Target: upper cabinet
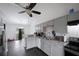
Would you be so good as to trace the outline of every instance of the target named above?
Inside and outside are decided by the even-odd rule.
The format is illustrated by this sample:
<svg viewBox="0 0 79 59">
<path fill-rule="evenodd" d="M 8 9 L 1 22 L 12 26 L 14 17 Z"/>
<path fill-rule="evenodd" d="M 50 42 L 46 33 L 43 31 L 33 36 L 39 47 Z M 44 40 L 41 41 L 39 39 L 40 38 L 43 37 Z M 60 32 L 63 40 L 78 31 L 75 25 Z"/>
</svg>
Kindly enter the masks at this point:
<svg viewBox="0 0 79 59">
<path fill-rule="evenodd" d="M 35 31 L 38 32 L 43 32 L 43 25 L 41 23 L 39 26 L 38 24 L 35 28 Z"/>
<path fill-rule="evenodd" d="M 43 32 L 46 32 L 46 28 L 47 29 L 51 27 L 53 27 L 54 23 L 53 24 L 53 20 L 51 20 L 40 24 L 36 26 L 36 31 L 41 32 L 39 31 Z"/>
<path fill-rule="evenodd" d="M 67 33 L 67 25 L 72 25 L 79 24 L 79 11 L 75 12 L 74 13 L 63 16 L 60 17 L 49 21 L 43 23 L 36 26 L 37 32 L 39 30 L 40 31 L 44 31 L 42 32 L 46 31 L 46 29 L 50 28 L 52 26 L 54 29 L 56 33 L 65 34 Z"/>
<path fill-rule="evenodd" d="M 57 33 L 62 34 L 66 34 L 67 32 L 67 22 L 68 16 L 66 15 L 67 16 L 63 16 L 53 20 L 51 20 L 47 22 L 40 24 L 36 26 L 37 31 L 44 31 L 42 32 L 53 31 L 53 30 Z"/>
<path fill-rule="evenodd" d="M 56 33 L 62 34 L 66 34 L 67 32 L 67 16 L 68 15 L 64 16 L 58 18 L 54 20 L 54 29 Z"/>
</svg>

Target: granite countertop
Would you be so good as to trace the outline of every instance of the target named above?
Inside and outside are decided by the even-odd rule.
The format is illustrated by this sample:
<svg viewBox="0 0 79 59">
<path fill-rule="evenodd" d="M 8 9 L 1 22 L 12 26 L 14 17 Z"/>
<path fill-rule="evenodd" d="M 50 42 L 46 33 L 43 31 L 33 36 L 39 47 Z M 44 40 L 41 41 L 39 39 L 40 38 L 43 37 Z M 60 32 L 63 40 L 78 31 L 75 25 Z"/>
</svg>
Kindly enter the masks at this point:
<svg viewBox="0 0 79 59">
<path fill-rule="evenodd" d="M 60 42 L 64 42 L 64 37 L 62 36 L 57 36 L 53 39 L 54 38 L 50 39 L 46 38 L 48 37 L 38 37 L 38 38 L 47 40 L 51 40 Z M 36 35 L 36 37 L 37 37 L 37 36 Z"/>
<path fill-rule="evenodd" d="M 39 37 L 36 38 L 41 38 L 39 39 L 44 40 L 53 44 L 53 43 L 56 44 L 60 44 L 64 46 L 64 42 L 52 39 L 50 40 L 45 38 Z"/>
<path fill-rule="evenodd" d="M 64 36 L 56 36 L 55 39 L 48 39 L 45 37 L 43 37 L 31 35 L 27 37 L 29 38 L 33 37 L 31 38 L 38 38 L 50 41 L 62 42 L 64 42 Z"/>
</svg>

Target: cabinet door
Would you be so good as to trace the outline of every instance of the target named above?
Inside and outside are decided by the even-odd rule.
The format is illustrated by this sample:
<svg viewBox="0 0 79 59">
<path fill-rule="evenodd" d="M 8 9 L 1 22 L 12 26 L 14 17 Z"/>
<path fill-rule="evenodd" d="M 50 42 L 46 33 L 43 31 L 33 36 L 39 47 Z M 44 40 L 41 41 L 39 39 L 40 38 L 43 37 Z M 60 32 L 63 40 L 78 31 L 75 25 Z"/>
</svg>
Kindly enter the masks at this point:
<svg viewBox="0 0 79 59">
<path fill-rule="evenodd" d="M 29 49 L 35 47 L 36 47 L 36 41 L 34 37 L 29 37 L 31 38 L 27 38 L 27 42 L 26 44 L 27 46 L 26 45 L 27 49 Z"/>
<path fill-rule="evenodd" d="M 44 43 L 44 51 L 47 55 L 51 55 L 51 45 L 50 40 L 45 40 Z"/>
<path fill-rule="evenodd" d="M 41 50 L 44 51 L 44 39 L 41 39 Z"/>
<path fill-rule="evenodd" d="M 57 48 L 56 44 L 57 44 L 55 40 L 53 43 L 52 41 L 51 48 L 51 56 L 56 56 L 57 54 L 56 53 L 58 48 Z"/>
<path fill-rule="evenodd" d="M 41 42 L 41 50 L 43 50 L 47 55 L 51 55 L 51 46 L 49 40 L 42 39 Z"/>
<path fill-rule="evenodd" d="M 57 46 L 57 53 L 56 51 L 57 56 L 64 56 L 64 45 L 62 44 L 63 45 L 59 44 Z"/>
<path fill-rule="evenodd" d="M 63 56 L 64 54 L 64 46 L 60 44 L 62 43 L 54 43 L 56 44 L 52 44 L 51 49 L 51 55 L 54 56 Z"/>
<path fill-rule="evenodd" d="M 36 46 L 41 49 L 41 39 L 36 37 L 35 40 L 36 42 Z"/>
<path fill-rule="evenodd" d="M 54 20 L 54 29 L 56 33 L 64 34 L 67 33 L 67 16 L 62 16 L 64 17 L 61 17 L 57 19 Z"/>
</svg>

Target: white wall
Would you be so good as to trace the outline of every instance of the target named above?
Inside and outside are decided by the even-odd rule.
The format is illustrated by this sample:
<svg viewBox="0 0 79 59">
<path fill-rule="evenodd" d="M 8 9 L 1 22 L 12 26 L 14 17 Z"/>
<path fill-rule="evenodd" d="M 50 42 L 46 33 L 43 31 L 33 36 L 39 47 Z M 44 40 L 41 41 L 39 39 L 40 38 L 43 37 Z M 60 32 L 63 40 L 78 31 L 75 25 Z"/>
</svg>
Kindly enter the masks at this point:
<svg viewBox="0 0 79 59">
<path fill-rule="evenodd" d="M 75 25 L 77 26 L 67 26 L 67 33 L 64 37 L 64 41 L 68 41 L 69 36 L 70 37 L 74 37 L 79 38 L 79 25 Z"/>
<path fill-rule="evenodd" d="M 18 24 L 6 24 L 6 39 L 16 39 L 17 37 L 17 31 L 19 27 L 23 27 L 24 28 L 24 32 L 25 36 L 28 34 L 30 34 L 30 25 L 26 25 Z"/>
<path fill-rule="evenodd" d="M 75 26 L 67 26 L 68 28 L 67 27 L 68 31 L 68 36 L 71 37 L 78 37 L 79 39 L 79 25 Z"/>
<path fill-rule="evenodd" d="M 30 26 L 30 30 L 29 28 L 30 32 L 29 34 L 34 34 L 35 30 L 35 21 L 32 19 L 28 19 L 28 23 Z"/>
</svg>

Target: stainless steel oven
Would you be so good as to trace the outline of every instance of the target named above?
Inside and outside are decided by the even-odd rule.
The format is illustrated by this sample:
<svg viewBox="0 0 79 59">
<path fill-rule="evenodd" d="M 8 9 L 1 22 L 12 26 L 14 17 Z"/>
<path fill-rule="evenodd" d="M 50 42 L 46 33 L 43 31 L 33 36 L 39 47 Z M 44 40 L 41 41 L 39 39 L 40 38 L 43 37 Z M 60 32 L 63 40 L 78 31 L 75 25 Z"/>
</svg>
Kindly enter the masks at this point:
<svg viewBox="0 0 79 59">
<path fill-rule="evenodd" d="M 64 47 L 65 56 L 79 56 L 79 41 L 75 40 L 70 40 L 72 41 L 68 41 L 70 42 L 65 46 Z"/>
</svg>

